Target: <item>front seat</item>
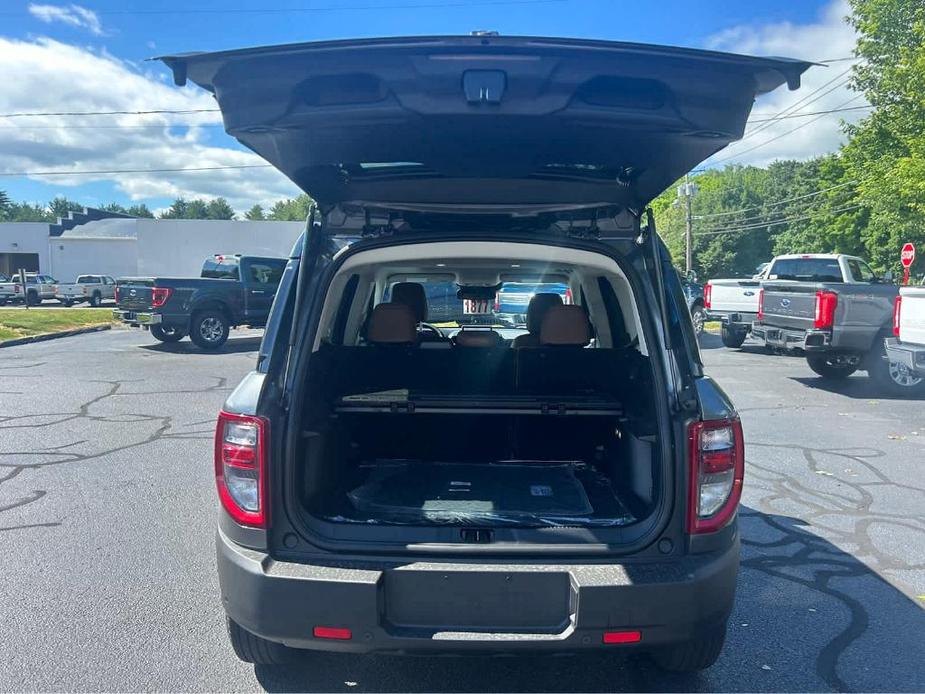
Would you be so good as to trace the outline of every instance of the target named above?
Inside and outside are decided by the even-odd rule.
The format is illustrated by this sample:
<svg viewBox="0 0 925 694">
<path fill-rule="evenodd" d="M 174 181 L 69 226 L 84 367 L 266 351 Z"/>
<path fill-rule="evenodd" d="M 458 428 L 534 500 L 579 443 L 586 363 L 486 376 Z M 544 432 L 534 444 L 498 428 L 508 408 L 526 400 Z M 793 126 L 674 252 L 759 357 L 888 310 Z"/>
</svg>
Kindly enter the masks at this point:
<svg viewBox="0 0 925 694">
<path fill-rule="evenodd" d="M 405 305 L 411 308 L 417 326 L 425 325 L 428 314 L 428 307 L 425 289 L 422 284 L 415 282 L 400 282 L 393 285 L 391 291 L 391 302 Z M 433 329 L 430 329 L 426 328 L 420 331 L 419 340 L 429 342 L 436 341 L 447 342 L 448 338 L 442 336 Z"/>
<path fill-rule="evenodd" d="M 411 308 L 406 305 L 397 303 L 381 303 L 375 307 L 370 315 L 366 330 L 366 341 L 372 345 L 389 346 L 410 346 L 415 344 L 417 340 L 417 331 L 415 317 Z"/>
<path fill-rule="evenodd" d="M 548 310 L 553 307 L 564 305 L 560 295 L 551 293 L 536 293 L 531 298 L 527 308 L 526 325 L 528 333 L 515 338 L 512 343 L 512 347 L 516 348 L 527 347 L 540 347 L 540 333 L 543 320 Z"/>
<path fill-rule="evenodd" d="M 591 326 L 584 307 L 579 305 L 561 305 L 551 307 L 545 314 L 541 326 L 539 338 L 541 346 L 574 347 L 585 347 L 590 343 L 592 335 Z"/>
</svg>

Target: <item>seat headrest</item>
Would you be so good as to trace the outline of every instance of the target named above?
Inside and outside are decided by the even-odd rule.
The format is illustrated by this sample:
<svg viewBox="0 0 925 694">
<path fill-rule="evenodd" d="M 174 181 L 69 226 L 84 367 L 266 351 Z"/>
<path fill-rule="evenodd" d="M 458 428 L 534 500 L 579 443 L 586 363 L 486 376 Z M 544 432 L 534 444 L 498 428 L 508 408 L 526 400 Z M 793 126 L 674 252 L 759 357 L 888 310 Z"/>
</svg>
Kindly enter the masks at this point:
<svg viewBox="0 0 925 694">
<path fill-rule="evenodd" d="M 391 302 L 403 304 L 411 307 L 417 323 L 426 321 L 428 312 L 426 295 L 424 287 L 420 283 L 414 282 L 399 282 L 392 286 L 391 291 Z"/>
<path fill-rule="evenodd" d="M 528 304 L 526 320 L 526 326 L 529 333 L 539 334 L 541 328 L 543 319 L 547 311 L 553 306 L 564 305 L 560 295 L 552 293 L 537 293 L 532 296 Z"/>
<path fill-rule="evenodd" d="M 461 347 L 498 347 L 503 343 L 503 339 L 500 334 L 492 330 L 467 330 L 463 329 L 458 332 L 453 339 L 454 344 Z"/>
<path fill-rule="evenodd" d="M 374 307 L 367 327 L 366 336 L 367 341 L 374 344 L 413 344 L 417 338 L 417 322 L 411 307 L 400 303 L 382 303 Z"/>
<path fill-rule="evenodd" d="M 584 308 L 578 305 L 561 305 L 551 307 L 546 313 L 543 319 L 540 332 L 540 343 L 544 346 L 586 346 L 591 340 L 591 327 Z"/>
</svg>

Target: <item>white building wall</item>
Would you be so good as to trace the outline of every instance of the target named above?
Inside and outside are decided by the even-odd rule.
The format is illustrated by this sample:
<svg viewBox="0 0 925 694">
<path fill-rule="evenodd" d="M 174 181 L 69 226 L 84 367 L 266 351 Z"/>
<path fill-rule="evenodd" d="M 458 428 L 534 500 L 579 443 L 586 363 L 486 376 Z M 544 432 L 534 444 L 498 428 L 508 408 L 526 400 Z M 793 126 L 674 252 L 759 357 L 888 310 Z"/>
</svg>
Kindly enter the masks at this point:
<svg viewBox="0 0 925 694">
<path fill-rule="evenodd" d="M 107 238 L 77 237 L 69 238 L 63 236 L 49 238 L 51 267 L 46 271 L 61 282 L 72 283 L 79 274 L 101 274 L 115 277 L 138 275 L 138 264 L 137 241 L 133 238 Z"/>
<path fill-rule="evenodd" d="M 228 254 L 261 255 L 275 257 L 287 257 L 305 226 L 304 222 L 181 220 L 140 219 L 137 223 L 138 276 L 198 276 L 205 258 L 217 254 Z"/>
<path fill-rule="evenodd" d="M 52 274 L 49 259 L 49 224 L 44 222 L 11 222 L 0 224 L 0 253 L 21 253 L 38 254 L 40 271 Z"/>
</svg>

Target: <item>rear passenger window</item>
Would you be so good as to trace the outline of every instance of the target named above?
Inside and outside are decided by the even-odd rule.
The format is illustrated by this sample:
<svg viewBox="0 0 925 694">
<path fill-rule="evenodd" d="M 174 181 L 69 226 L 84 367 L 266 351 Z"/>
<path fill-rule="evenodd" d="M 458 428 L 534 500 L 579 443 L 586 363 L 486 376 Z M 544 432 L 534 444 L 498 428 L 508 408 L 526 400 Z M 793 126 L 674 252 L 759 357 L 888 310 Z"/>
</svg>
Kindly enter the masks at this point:
<svg viewBox="0 0 925 694">
<path fill-rule="evenodd" d="M 250 281 L 254 283 L 278 285 L 284 268 L 281 266 L 272 265 L 264 263 L 252 263 L 249 268 Z"/>
</svg>

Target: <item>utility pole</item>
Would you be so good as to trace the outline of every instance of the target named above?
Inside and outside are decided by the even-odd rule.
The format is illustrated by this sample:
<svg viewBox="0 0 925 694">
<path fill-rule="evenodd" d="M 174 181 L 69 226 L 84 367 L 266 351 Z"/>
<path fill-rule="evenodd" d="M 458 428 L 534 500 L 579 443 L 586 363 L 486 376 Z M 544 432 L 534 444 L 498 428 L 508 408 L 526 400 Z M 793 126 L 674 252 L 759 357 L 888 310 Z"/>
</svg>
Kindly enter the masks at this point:
<svg viewBox="0 0 925 694">
<path fill-rule="evenodd" d="M 685 210 L 686 211 L 685 218 L 686 225 L 685 230 L 685 272 L 689 273 L 693 270 L 692 247 L 693 243 L 692 234 L 692 201 L 693 195 L 698 191 L 698 186 L 690 182 L 690 177 L 688 173 L 685 176 L 685 183 L 677 188 L 678 199 L 684 198 Z"/>
</svg>

